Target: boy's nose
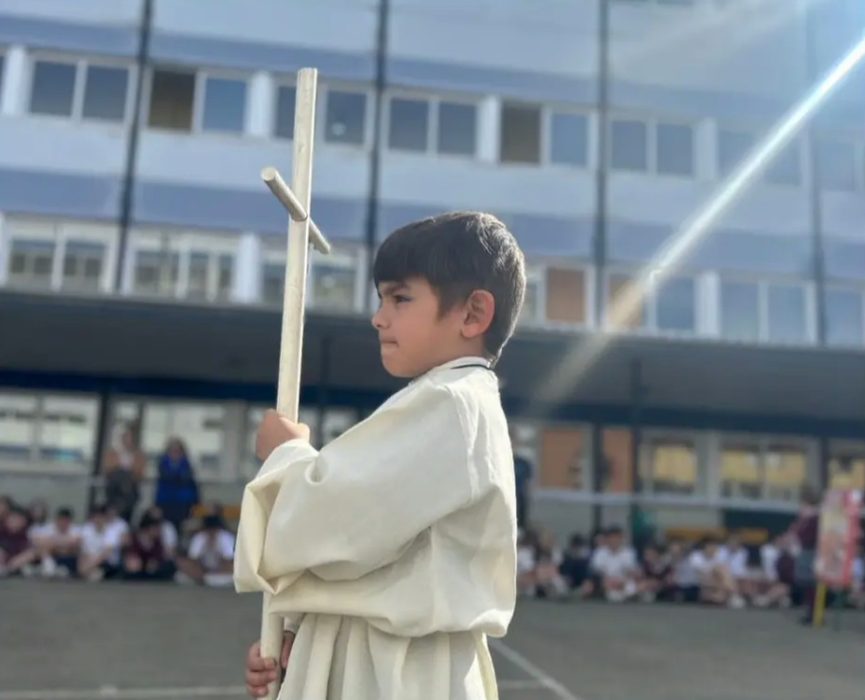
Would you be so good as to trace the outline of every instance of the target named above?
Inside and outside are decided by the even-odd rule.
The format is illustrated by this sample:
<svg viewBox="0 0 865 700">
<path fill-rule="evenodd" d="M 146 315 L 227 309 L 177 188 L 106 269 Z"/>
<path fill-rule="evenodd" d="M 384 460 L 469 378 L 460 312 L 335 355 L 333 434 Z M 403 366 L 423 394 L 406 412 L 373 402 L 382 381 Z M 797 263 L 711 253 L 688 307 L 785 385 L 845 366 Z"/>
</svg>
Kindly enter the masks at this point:
<svg viewBox="0 0 865 700">
<path fill-rule="evenodd" d="M 381 330 L 385 325 L 382 310 L 380 307 L 373 315 L 371 319 L 371 323 L 376 330 Z"/>
</svg>

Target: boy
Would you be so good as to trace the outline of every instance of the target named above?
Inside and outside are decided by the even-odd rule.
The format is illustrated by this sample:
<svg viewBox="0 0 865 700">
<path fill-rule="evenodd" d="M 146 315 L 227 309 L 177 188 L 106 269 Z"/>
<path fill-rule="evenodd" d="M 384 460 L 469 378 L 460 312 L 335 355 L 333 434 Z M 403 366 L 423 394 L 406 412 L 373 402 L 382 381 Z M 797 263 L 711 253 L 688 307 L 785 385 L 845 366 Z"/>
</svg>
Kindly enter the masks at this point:
<svg viewBox="0 0 865 700">
<path fill-rule="evenodd" d="M 203 519 L 202 528 L 191 540 L 187 557 L 178 558 L 178 568 L 186 577 L 199 584 L 213 586 L 230 586 L 232 582 L 232 563 L 235 547 L 235 539 L 232 533 L 226 529 L 225 524 L 221 516 L 217 514 L 210 514 Z"/>
<path fill-rule="evenodd" d="M 504 636 L 515 603 L 516 513 L 513 458 L 496 377 L 491 368 L 514 329 L 525 291 L 524 257 L 511 233 L 493 215 L 474 213 L 451 213 L 416 222 L 394 232 L 379 248 L 373 273 L 381 303 L 371 322 L 378 332 L 382 364 L 391 375 L 413 380 L 364 421 L 318 451 L 308 445 L 308 429 L 268 411 L 258 432 L 257 453 L 265 464 L 245 491 L 235 564 L 235 580 L 238 591 L 265 590 L 273 593 L 271 610 L 289 617 L 297 637 L 289 635 L 280 660 L 287 665 L 280 697 L 308 700 L 478 700 L 498 697 L 485 635 Z M 256 643 L 247 657 L 247 685 L 250 696 L 260 696 L 278 675 L 275 660 L 261 660 Z"/>
<path fill-rule="evenodd" d="M 74 524 L 72 510 L 66 506 L 57 510 L 54 522 L 49 524 L 34 541 L 42 559 L 42 575 L 47 577 L 73 575 L 77 574 L 77 564 L 81 543 L 81 528 Z"/>
<path fill-rule="evenodd" d="M 591 568 L 600 579 L 601 585 L 601 591 L 607 600 L 611 602 L 623 602 L 636 596 L 638 591 L 639 569 L 635 551 L 625 544 L 623 528 L 616 526 L 612 526 L 607 530 L 606 539 L 606 545 L 596 550 L 591 558 Z"/>
</svg>

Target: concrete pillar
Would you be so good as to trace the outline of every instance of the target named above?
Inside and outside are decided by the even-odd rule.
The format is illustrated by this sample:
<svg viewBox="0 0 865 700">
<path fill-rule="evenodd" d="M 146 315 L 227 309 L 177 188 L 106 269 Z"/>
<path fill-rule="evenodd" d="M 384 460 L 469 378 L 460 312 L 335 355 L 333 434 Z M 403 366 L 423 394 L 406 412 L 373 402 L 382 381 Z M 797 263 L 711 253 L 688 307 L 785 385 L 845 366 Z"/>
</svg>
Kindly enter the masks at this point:
<svg viewBox="0 0 865 700">
<path fill-rule="evenodd" d="M 29 83 L 29 69 L 25 47 L 18 45 L 12 45 L 6 51 L 4 56 L 2 81 L 0 81 L 0 115 L 7 116 L 14 116 L 22 114 L 26 107 L 26 90 Z"/>
<path fill-rule="evenodd" d="M 261 291 L 262 246 L 259 236 L 251 232 L 244 232 L 240 237 L 237 250 L 234 284 L 232 295 L 234 301 L 242 303 L 255 303 L 260 299 Z"/>
<path fill-rule="evenodd" d="M 264 70 L 255 73 L 250 81 L 247 93 L 246 126 L 245 130 L 247 134 L 264 138 L 272 136 L 275 104 L 275 87 L 272 75 Z"/>
<path fill-rule="evenodd" d="M 478 158 L 483 162 L 493 163 L 498 161 L 500 140 L 500 99 L 495 96 L 486 96 L 479 105 L 478 124 Z"/>
</svg>

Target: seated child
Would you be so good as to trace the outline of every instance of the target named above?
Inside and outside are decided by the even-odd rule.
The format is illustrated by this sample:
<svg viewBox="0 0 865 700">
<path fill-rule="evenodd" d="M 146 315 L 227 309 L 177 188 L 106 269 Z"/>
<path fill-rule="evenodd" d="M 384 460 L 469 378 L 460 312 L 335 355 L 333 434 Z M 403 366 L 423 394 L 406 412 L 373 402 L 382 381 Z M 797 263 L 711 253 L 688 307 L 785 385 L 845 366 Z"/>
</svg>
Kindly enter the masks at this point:
<svg viewBox="0 0 865 700">
<path fill-rule="evenodd" d="M 130 541 L 124 552 L 123 561 L 123 577 L 128 580 L 138 580 L 165 581 L 173 579 L 176 569 L 174 561 L 162 543 L 162 521 L 145 514 L 140 521 L 138 529 L 132 534 Z"/>
<path fill-rule="evenodd" d="M 455 212 L 414 223 L 395 232 L 379 247 L 373 271 L 381 304 L 372 321 L 380 343 L 382 364 L 391 375 L 411 381 L 369 417 L 318 451 L 308 444 L 308 429 L 268 412 L 258 433 L 257 455 L 266 462 L 244 493 L 235 570 L 237 589 L 272 592 L 271 610 L 290 617 L 297 628 L 281 692 L 283 696 L 308 700 L 492 700 L 498 693 L 486 637 L 504 635 L 514 610 L 516 574 L 516 504 L 513 454 L 493 366 L 514 329 L 525 291 L 524 258 L 511 233 L 493 215 Z M 247 682 L 250 695 L 259 696 L 278 670 L 265 668 L 254 644 L 247 658 Z"/>
<path fill-rule="evenodd" d="M 177 565 L 180 572 L 196 583 L 212 586 L 230 586 L 232 582 L 232 574 L 235 545 L 234 535 L 226 529 L 221 516 L 212 514 L 203 518 L 203 529 L 192 538 L 186 557 L 178 558 Z"/>
<path fill-rule="evenodd" d="M 31 527 L 31 538 L 41 557 L 41 574 L 46 577 L 61 577 L 77 575 L 77 562 L 80 552 L 82 535 L 80 527 L 73 522 L 73 513 L 71 509 L 64 507 L 57 510 L 54 520 L 41 530 L 37 536 L 33 536 Z"/>
</svg>

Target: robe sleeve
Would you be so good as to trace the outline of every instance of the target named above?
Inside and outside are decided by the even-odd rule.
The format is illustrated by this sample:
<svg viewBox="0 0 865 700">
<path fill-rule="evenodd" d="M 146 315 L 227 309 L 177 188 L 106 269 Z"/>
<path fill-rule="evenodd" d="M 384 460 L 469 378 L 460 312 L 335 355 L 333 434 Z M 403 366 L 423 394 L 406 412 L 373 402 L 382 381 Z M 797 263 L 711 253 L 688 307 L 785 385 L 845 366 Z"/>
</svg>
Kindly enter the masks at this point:
<svg viewBox="0 0 865 700">
<path fill-rule="evenodd" d="M 318 452 L 303 441 L 290 441 L 276 449 L 244 492 L 235 563 L 235 584 L 238 591 L 260 590 L 275 593 L 286 589 L 307 571 L 325 581 L 352 581 L 396 561 L 416 537 L 437 521 L 469 504 L 478 492 L 477 477 L 470 468 L 464 401 L 446 386 L 428 384 L 409 388 L 399 400 L 390 403 Z"/>
</svg>

